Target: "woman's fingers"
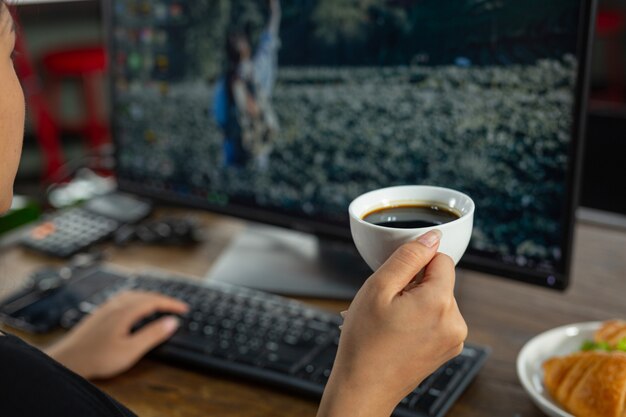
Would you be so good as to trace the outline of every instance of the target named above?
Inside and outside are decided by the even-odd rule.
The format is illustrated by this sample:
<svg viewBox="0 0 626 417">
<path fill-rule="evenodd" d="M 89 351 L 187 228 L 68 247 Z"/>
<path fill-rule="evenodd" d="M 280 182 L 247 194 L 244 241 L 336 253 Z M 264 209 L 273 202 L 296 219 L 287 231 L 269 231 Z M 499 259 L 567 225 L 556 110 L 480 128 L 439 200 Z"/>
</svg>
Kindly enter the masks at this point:
<svg viewBox="0 0 626 417">
<path fill-rule="evenodd" d="M 189 308 L 187 304 L 179 300 L 156 293 L 142 292 L 126 292 L 111 301 L 114 308 L 122 313 L 118 319 L 121 327 L 129 330 L 139 321 L 157 312 L 177 314 L 183 314 L 187 312 Z"/>
<path fill-rule="evenodd" d="M 421 236 L 417 239 L 404 244 L 397 249 L 392 255 L 374 274 L 370 279 L 374 282 L 379 290 L 386 292 L 388 296 L 394 296 L 402 291 L 431 260 L 436 254 L 442 234 L 440 230 L 434 229 Z"/>
<path fill-rule="evenodd" d="M 131 336 L 129 341 L 134 354 L 139 357 L 142 356 L 156 346 L 167 340 L 177 330 L 180 325 L 180 320 L 174 316 L 165 316 L 146 325 L 140 329 Z"/>
<path fill-rule="evenodd" d="M 421 286 L 425 286 L 440 294 L 447 294 L 452 295 L 454 290 L 455 282 L 455 276 L 454 261 L 449 256 L 442 253 L 437 253 L 426 267 L 424 273 L 424 277 L 421 283 Z"/>
</svg>

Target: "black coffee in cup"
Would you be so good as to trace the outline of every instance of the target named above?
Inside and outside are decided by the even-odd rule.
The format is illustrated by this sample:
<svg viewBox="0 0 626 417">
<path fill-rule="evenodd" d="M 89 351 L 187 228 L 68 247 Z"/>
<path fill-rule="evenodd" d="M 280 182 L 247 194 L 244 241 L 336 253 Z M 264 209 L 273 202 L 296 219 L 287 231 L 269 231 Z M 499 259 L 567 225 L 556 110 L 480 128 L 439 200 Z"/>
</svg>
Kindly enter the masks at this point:
<svg viewBox="0 0 626 417">
<path fill-rule="evenodd" d="M 367 222 L 376 225 L 394 228 L 416 228 L 431 227 L 447 223 L 455 220 L 461 217 L 461 214 L 449 207 L 435 203 L 416 203 L 414 204 L 401 204 L 389 206 L 373 210 L 365 214 L 362 219 Z"/>
</svg>

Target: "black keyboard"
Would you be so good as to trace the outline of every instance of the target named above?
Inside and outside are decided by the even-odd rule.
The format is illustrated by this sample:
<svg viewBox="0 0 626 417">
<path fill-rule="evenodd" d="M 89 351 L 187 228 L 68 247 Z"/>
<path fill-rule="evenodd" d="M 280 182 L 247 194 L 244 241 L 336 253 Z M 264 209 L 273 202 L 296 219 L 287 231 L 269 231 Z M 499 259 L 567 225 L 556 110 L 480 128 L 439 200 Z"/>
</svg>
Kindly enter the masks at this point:
<svg viewBox="0 0 626 417">
<path fill-rule="evenodd" d="M 296 301 L 259 291 L 212 282 L 192 282 L 188 279 L 153 274 L 133 276 L 110 270 L 98 268 L 71 282 L 69 286 L 76 286 L 82 300 L 61 315 L 61 325 L 69 329 L 98 305 L 121 289 L 135 289 L 159 292 L 186 301 L 190 306 L 190 311 L 183 319 L 180 329 L 172 338 L 153 352 L 156 356 L 259 381 L 304 394 L 320 397 L 330 374 L 339 341 L 341 317 Z M 487 348 L 467 344 L 460 355 L 447 363 L 424 381 L 398 405 L 393 415 L 404 417 L 442 417 L 482 366 L 488 354 Z"/>
</svg>

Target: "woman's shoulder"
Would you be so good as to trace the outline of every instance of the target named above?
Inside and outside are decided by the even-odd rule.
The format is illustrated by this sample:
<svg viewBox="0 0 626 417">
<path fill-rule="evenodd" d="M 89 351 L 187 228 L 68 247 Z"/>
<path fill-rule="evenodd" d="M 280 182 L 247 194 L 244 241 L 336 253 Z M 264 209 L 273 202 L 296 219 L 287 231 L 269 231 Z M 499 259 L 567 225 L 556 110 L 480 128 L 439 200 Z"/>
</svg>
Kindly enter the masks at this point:
<svg viewBox="0 0 626 417">
<path fill-rule="evenodd" d="M 9 333 L 4 332 L 4 336 L 0 337 L 0 392 L 2 392 L 2 404 L 3 416 L 7 410 L 9 415 L 19 415 L 24 417 L 48 415 L 80 415 L 122 417 L 134 416 L 135 415 L 84 379 L 59 364 L 40 350 L 17 337 Z M 25 392 L 39 400 L 32 402 L 24 402 Z"/>
</svg>

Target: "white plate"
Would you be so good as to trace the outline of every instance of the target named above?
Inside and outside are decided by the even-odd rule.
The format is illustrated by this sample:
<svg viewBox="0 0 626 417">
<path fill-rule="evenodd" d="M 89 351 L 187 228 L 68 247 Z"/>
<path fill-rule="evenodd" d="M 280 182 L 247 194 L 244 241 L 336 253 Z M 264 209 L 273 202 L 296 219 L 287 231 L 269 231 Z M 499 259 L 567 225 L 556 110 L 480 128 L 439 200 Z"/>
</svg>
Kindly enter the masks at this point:
<svg viewBox="0 0 626 417">
<path fill-rule="evenodd" d="M 551 397 L 546 390 L 543 383 L 543 371 L 542 366 L 543 362 L 554 356 L 566 355 L 580 350 L 583 341 L 593 339 L 594 332 L 601 326 L 602 322 L 586 322 L 559 327 L 545 332 L 538 335 L 526 343 L 517 357 L 517 373 L 522 385 L 536 405 L 550 417 L 574 417 L 559 406 Z"/>
</svg>

